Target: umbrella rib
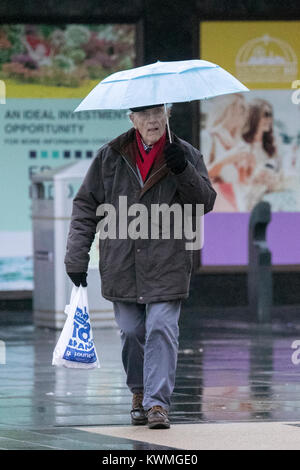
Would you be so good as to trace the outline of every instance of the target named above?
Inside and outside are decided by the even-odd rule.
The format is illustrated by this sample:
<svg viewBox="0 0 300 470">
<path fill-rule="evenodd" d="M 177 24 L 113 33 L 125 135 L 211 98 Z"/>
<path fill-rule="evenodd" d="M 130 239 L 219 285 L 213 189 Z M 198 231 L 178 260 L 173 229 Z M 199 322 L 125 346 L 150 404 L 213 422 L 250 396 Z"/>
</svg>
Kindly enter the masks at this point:
<svg viewBox="0 0 300 470">
<path fill-rule="evenodd" d="M 146 74 L 134 77 L 127 78 L 123 78 L 111 80 L 104 79 L 101 83 L 103 84 L 110 83 L 115 83 L 125 81 L 133 80 L 137 80 L 141 78 L 149 77 L 154 76 L 165 75 L 184 74 L 182 73 L 188 72 L 192 70 L 199 69 L 199 67 L 193 67 L 193 68 L 186 70 L 178 71 L 153 73 L 151 74 Z M 200 69 L 202 70 L 207 69 L 217 68 L 220 66 L 213 64 L 216 66 L 212 67 L 208 66 L 202 67 Z"/>
</svg>

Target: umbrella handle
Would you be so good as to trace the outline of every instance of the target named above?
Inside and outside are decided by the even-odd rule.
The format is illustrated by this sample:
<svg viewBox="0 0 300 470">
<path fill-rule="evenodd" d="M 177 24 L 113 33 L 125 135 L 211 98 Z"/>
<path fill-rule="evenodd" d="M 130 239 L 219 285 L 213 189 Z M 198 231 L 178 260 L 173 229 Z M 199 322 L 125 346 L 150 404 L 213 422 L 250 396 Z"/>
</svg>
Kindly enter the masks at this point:
<svg viewBox="0 0 300 470">
<path fill-rule="evenodd" d="M 169 123 L 169 119 L 166 106 L 166 103 L 164 103 L 164 108 L 166 116 L 167 124 L 168 134 L 170 143 L 172 143 L 170 128 Z"/>
</svg>

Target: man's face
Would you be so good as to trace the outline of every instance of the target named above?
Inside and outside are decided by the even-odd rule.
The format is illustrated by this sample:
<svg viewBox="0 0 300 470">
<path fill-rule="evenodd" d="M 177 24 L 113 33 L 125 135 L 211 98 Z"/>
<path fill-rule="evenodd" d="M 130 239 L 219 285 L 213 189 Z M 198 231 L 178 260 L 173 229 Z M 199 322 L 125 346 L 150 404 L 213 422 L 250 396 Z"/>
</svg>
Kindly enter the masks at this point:
<svg viewBox="0 0 300 470">
<path fill-rule="evenodd" d="M 160 139 L 164 133 L 167 121 L 167 118 L 165 113 L 164 106 L 159 106 L 161 107 L 157 107 L 144 110 L 145 111 L 134 112 L 129 116 L 134 126 L 141 134 L 142 138 L 146 145 L 152 145 Z M 169 113 L 169 110 L 166 111 Z"/>
</svg>

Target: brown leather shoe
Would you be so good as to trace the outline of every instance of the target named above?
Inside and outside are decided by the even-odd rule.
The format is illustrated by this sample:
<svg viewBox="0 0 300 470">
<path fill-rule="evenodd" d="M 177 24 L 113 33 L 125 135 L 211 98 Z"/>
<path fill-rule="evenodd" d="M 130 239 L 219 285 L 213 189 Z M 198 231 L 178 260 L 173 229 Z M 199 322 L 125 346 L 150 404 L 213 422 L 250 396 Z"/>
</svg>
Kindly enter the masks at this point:
<svg viewBox="0 0 300 470">
<path fill-rule="evenodd" d="M 166 429 L 170 428 L 170 422 L 168 418 L 168 412 L 162 407 L 157 405 L 148 410 L 147 416 L 148 418 L 148 427 L 151 429 Z"/>
<path fill-rule="evenodd" d="M 147 415 L 145 410 L 144 409 L 142 404 L 143 400 L 143 393 L 135 393 L 133 394 L 132 403 L 132 409 L 130 413 L 131 415 L 131 421 L 132 425 L 143 425 L 147 424 Z"/>
</svg>

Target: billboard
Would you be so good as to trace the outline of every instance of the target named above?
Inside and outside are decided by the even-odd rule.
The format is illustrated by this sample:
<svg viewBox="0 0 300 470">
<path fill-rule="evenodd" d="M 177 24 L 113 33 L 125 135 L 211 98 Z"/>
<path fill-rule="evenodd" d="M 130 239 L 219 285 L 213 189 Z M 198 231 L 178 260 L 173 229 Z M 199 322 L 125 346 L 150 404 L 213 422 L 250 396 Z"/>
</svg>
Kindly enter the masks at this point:
<svg viewBox="0 0 300 470">
<path fill-rule="evenodd" d="M 11 24 L 0 26 L 0 79 L 5 93 L 0 104 L 0 187 L 1 209 L 0 236 L 0 290 L 29 290 L 33 289 L 31 210 L 31 199 L 30 176 L 36 173 L 82 159 L 92 159 L 97 149 L 131 127 L 125 110 L 88 111 L 80 113 L 72 113 L 79 103 L 99 81 L 115 71 L 135 67 L 135 26 L 126 24 L 86 25 L 73 24 L 59 25 L 48 25 Z M 52 197 L 50 186 L 48 197 Z"/>
<path fill-rule="evenodd" d="M 205 247 L 203 253 L 203 264 L 247 264 L 247 224 L 250 212 L 258 202 L 263 200 L 270 202 L 273 215 L 269 233 L 269 239 L 274 256 L 273 261 L 277 264 L 300 264 L 300 253 L 296 242 L 295 221 L 300 218 L 300 108 L 294 89 L 297 85 L 299 76 L 300 50 L 300 23 L 295 21 L 286 22 L 282 21 L 233 21 L 215 22 L 201 22 L 201 58 L 216 63 L 231 73 L 249 88 L 251 92 L 224 95 L 201 103 L 200 146 L 213 184 L 218 194 L 215 207 L 211 219 L 211 224 L 221 223 L 225 231 L 234 225 L 239 226 L 239 239 L 234 237 L 223 248 L 224 255 L 209 255 Z M 284 217 L 284 225 L 291 228 L 289 240 L 281 238 L 279 228 Z M 282 250 L 281 246 L 287 242 L 290 246 L 290 250 Z M 285 212 L 290 214 L 285 218 Z"/>
</svg>

